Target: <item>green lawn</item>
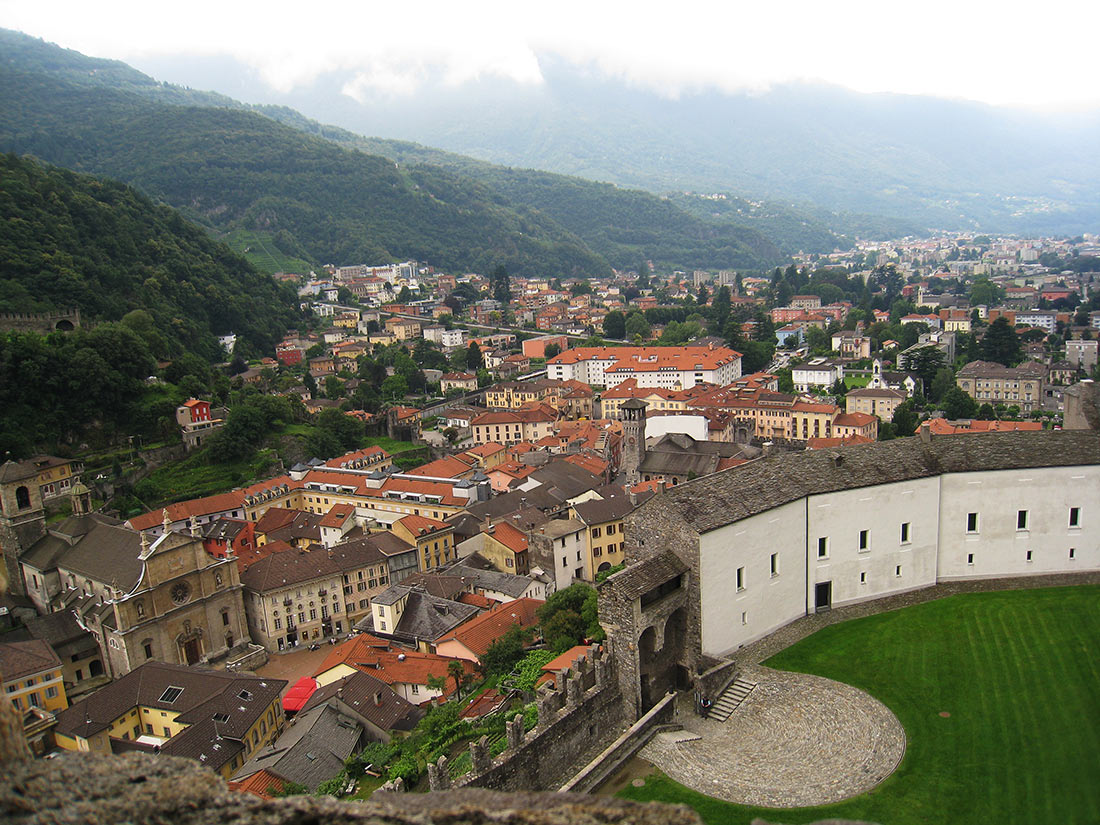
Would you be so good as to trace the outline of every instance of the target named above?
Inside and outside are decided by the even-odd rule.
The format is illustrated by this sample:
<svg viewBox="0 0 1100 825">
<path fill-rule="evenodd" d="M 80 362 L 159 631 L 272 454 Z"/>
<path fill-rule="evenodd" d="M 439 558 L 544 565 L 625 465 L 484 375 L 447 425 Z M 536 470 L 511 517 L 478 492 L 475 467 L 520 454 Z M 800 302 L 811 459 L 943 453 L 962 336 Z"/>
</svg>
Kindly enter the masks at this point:
<svg viewBox="0 0 1100 825">
<path fill-rule="evenodd" d="M 767 663 L 773 667 L 822 675 L 863 688 L 889 706 L 904 725 L 908 739 L 907 754 L 896 772 L 872 792 L 836 805 L 780 811 L 731 805 L 693 792 L 661 775 L 648 779 L 642 788 L 628 787 L 618 795 L 636 800 L 657 800 L 688 804 L 712 825 L 747 823 L 755 817 L 794 824 L 835 817 L 895 825 L 937 822 L 987 824 L 1100 823 L 1100 699 L 1100 585 L 962 595 L 829 627 L 777 655 Z"/>
<path fill-rule="evenodd" d="M 423 449 L 424 445 L 420 444 L 415 444 L 411 442 L 394 440 L 384 436 L 377 436 L 364 439 L 364 446 L 376 446 L 381 448 L 391 455 L 402 452 L 415 449 Z"/>
<path fill-rule="evenodd" d="M 848 389 L 865 388 L 870 381 L 872 376 L 870 374 L 864 375 L 854 374 L 846 374 L 844 379 L 845 385 Z"/>
<path fill-rule="evenodd" d="M 155 508 L 169 503 L 222 493 L 260 478 L 270 469 L 274 456 L 270 450 L 260 450 L 250 458 L 229 464 L 207 464 L 205 452 L 196 452 L 179 461 L 172 461 L 159 468 L 135 485 L 134 492 L 147 506 Z"/>
</svg>

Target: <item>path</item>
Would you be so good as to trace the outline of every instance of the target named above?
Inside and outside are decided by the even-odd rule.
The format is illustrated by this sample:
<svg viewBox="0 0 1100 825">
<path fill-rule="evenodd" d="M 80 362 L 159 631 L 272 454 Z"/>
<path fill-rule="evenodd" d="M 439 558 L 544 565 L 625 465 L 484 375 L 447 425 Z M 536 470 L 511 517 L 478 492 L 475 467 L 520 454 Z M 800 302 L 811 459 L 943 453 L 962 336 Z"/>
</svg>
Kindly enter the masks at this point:
<svg viewBox="0 0 1100 825">
<path fill-rule="evenodd" d="M 684 732 L 658 734 L 638 754 L 675 780 L 704 794 L 732 803 L 779 808 L 802 807 L 834 803 L 868 791 L 892 773 L 905 753 L 905 733 L 899 721 L 884 705 L 857 688 L 817 676 L 750 667 L 742 675 L 758 685 L 726 723 L 704 719 L 693 714 L 689 699 L 679 702 L 676 721 L 684 725 Z"/>
</svg>

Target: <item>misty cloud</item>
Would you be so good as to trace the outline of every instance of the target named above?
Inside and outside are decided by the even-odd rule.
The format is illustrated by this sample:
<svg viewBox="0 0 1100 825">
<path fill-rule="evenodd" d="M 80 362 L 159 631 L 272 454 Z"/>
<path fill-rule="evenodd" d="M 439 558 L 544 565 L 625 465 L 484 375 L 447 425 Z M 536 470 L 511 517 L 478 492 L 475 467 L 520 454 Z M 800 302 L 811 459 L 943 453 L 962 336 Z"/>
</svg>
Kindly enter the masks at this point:
<svg viewBox="0 0 1100 825">
<path fill-rule="evenodd" d="M 5 25 L 96 56 L 132 60 L 153 56 L 228 56 L 254 70 L 272 89 L 284 93 L 310 85 L 323 75 L 340 76 L 346 93 L 356 99 L 413 94 L 428 84 L 457 85 L 484 78 L 504 78 L 525 84 L 540 83 L 539 60 L 553 59 L 584 67 L 668 97 L 709 89 L 728 92 L 766 89 L 769 85 L 797 80 L 823 81 L 865 92 L 887 91 L 1018 104 L 1098 103 L 1091 37 L 1100 27 L 1100 4 L 1080 4 L 1072 0 L 1051 0 L 1039 8 L 1017 4 L 965 3 L 932 0 L 916 5 L 853 0 L 718 4 L 693 0 L 674 3 L 570 1 L 540 4 L 505 2 L 386 4 L 354 2 L 240 4 L 202 0 L 175 6 L 125 0 L 76 5 L 58 0 L 0 0 Z"/>
</svg>

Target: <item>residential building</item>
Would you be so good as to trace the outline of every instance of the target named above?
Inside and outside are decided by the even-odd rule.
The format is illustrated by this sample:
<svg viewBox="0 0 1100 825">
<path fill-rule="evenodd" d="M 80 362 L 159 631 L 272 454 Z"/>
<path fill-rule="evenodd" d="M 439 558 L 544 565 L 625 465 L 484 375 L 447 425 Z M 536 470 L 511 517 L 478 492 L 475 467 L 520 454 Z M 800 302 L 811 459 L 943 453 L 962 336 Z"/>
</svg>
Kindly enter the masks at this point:
<svg viewBox="0 0 1100 825">
<path fill-rule="evenodd" d="M 956 384 L 980 404 L 988 402 L 993 405 L 1018 406 L 1022 412 L 1030 412 L 1041 409 L 1046 373 L 1046 368 L 1037 362 L 1026 362 L 1013 369 L 995 362 L 975 361 L 967 364 L 956 374 Z"/>
<path fill-rule="evenodd" d="M 285 724 L 279 697 L 287 681 L 150 661 L 59 714 L 54 734 L 59 747 L 66 750 L 105 753 L 135 751 L 167 756 L 180 756 L 196 760 L 226 779 L 271 741 L 275 739 Z"/>
<path fill-rule="evenodd" d="M 891 421 L 898 406 L 906 401 L 908 397 L 903 391 L 884 388 L 873 388 L 866 387 L 850 390 L 845 396 L 845 412 L 850 413 L 863 413 L 876 416 L 883 421 Z"/>
<path fill-rule="evenodd" d="M 392 534 L 379 532 L 325 549 L 317 544 L 309 549 L 291 549 L 269 555 L 252 564 L 241 574 L 248 625 L 253 641 L 270 651 L 281 651 L 306 643 L 334 637 L 350 632 L 357 622 L 369 614 L 372 598 L 385 591 L 393 584 L 391 567 L 394 560 L 403 557 L 414 563 L 415 547 Z"/>
<path fill-rule="evenodd" d="M 420 571 L 428 571 L 457 559 L 454 543 L 453 526 L 445 522 L 419 515 L 406 515 L 390 524 L 393 535 L 413 545 L 415 549 Z"/>
<path fill-rule="evenodd" d="M 525 598 L 512 601 L 479 615 L 456 627 L 440 638 L 435 647 L 439 655 L 478 663 L 492 644 L 515 626 L 530 631 L 538 625 L 537 609 L 545 603 L 539 600 Z"/>
<path fill-rule="evenodd" d="M 734 381 L 741 376 L 741 354 L 725 347 L 579 347 L 565 351 L 546 362 L 548 378 L 559 380 L 575 380 L 592 385 L 612 387 L 625 380 L 634 378 L 640 387 L 660 387 L 668 389 L 686 389 L 701 383 L 724 385 Z"/>
<path fill-rule="evenodd" d="M 1082 371 L 1089 373 L 1097 366 L 1098 358 L 1098 346 L 1099 342 L 1095 339 L 1074 339 L 1065 341 L 1066 353 L 1066 360 Z"/>
<path fill-rule="evenodd" d="M 37 494 L 43 502 L 59 496 L 69 494 L 73 486 L 79 482 L 79 475 L 84 469 L 83 463 L 77 460 L 45 455 L 37 455 L 20 462 L 15 462 L 9 459 L 0 466 L 0 485 L 12 486 L 15 490 L 37 488 Z M 20 493 L 20 501 L 30 506 L 30 494 L 24 499 Z"/>
<path fill-rule="evenodd" d="M 625 537 L 623 531 L 623 518 L 635 508 L 630 498 L 623 490 L 621 495 L 609 495 L 605 498 L 591 500 L 574 504 L 570 509 L 570 516 L 585 526 L 585 542 L 582 579 L 593 582 L 597 573 L 602 572 L 613 566 L 625 562 Z"/>
<path fill-rule="evenodd" d="M 391 641 L 366 634 L 360 634 L 337 645 L 313 674 L 319 685 L 324 686 L 359 672 L 365 672 L 385 683 L 401 698 L 413 704 L 421 705 L 434 699 L 449 699 L 455 692 L 454 680 L 448 669 L 454 658 L 397 647 Z M 462 660 L 464 673 L 472 673 L 473 669 L 466 660 Z M 444 679 L 443 688 L 434 686 L 435 679 Z"/>
<path fill-rule="evenodd" d="M 844 364 L 823 358 L 814 358 L 808 362 L 792 366 L 792 379 L 796 392 L 806 393 L 814 389 L 819 390 L 827 390 L 839 381 L 844 381 Z"/>
<path fill-rule="evenodd" d="M 19 713 L 23 726 L 24 737 L 32 752 L 41 756 L 50 746 L 50 731 L 56 722 L 56 714 L 69 706 L 62 673 L 62 662 L 47 641 L 35 640 L 0 643 L 0 685 L 4 694 Z"/>
<path fill-rule="evenodd" d="M 478 445 L 491 443 L 508 445 L 524 441 L 535 442 L 553 432 L 553 425 L 558 419 L 558 412 L 550 405 L 540 404 L 532 407 L 515 410 L 499 410 L 486 412 L 474 418 L 471 423 L 472 439 Z"/>
<path fill-rule="evenodd" d="M 453 390 L 468 391 L 472 391 L 477 389 L 477 376 L 473 373 L 463 372 L 461 373 L 447 373 L 443 375 L 440 380 L 440 389 L 445 395 Z"/>
</svg>

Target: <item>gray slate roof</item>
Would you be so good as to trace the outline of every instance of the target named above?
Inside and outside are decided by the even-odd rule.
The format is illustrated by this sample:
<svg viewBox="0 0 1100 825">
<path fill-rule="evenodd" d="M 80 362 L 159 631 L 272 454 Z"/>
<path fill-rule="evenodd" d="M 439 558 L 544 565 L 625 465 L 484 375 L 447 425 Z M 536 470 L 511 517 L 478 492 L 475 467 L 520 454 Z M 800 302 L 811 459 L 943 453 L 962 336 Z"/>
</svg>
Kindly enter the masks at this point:
<svg viewBox="0 0 1100 825">
<path fill-rule="evenodd" d="M 41 570 L 48 570 L 58 566 L 98 582 L 111 584 L 127 591 L 131 590 L 140 579 L 142 564 L 138 557 L 141 551 L 140 535 L 136 532 L 92 519 L 95 523 L 71 546 L 63 539 L 49 533 L 33 545 L 19 560 Z"/>
<path fill-rule="evenodd" d="M 168 740 L 159 753 L 198 759 L 215 770 L 229 761 L 242 749 L 238 741 L 281 694 L 287 681 L 149 661 L 59 714 L 57 732 L 65 735 L 86 737 L 106 729 L 113 720 L 134 707 L 142 706 L 179 712 L 177 721 L 190 727 Z M 171 703 L 161 700 L 169 686 L 183 688 Z M 214 714 L 224 714 L 229 720 L 215 723 Z"/>
<path fill-rule="evenodd" d="M 314 708 L 330 702 L 344 705 L 347 711 L 356 714 L 382 730 L 395 730 L 408 731 L 414 728 L 426 712 L 396 694 L 390 686 L 373 675 L 361 671 L 324 686 L 314 692 L 303 708 L 302 713 L 308 712 Z"/>
<path fill-rule="evenodd" d="M 845 448 L 841 451 L 824 450 L 777 454 L 677 486 L 642 506 L 670 508 L 698 534 L 713 530 L 806 496 L 952 473 L 1100 464 L 1100 437 L 1088 431 L 1037 431 L 935 437 L 925 443 L 919 436 Z"/>
<path fill-rule="evenodd" d="M 356 750 L 363 733 L 363 727 L 357 720 L 328 704 L 318 706 L 297 716 L 276 742 L 260 751 L 239 770 L 233 779 L 243 779 L 265 769 L 287 781 L 302 784 L 312 792 L 321 783 L 336 776 L 342 770 L 344 761 Z"/>
</svg>

